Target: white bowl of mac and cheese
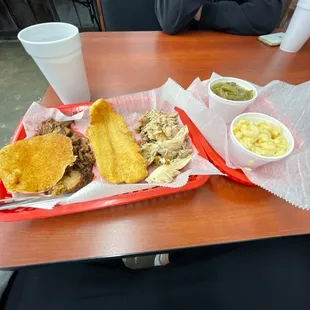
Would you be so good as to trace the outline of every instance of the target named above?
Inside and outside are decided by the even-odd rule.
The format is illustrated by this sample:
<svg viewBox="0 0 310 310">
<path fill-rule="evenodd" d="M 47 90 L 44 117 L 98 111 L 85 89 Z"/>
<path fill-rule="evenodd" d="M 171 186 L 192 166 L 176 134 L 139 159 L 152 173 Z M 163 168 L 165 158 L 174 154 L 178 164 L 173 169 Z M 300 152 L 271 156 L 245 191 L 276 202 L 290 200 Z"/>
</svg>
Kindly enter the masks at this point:
<svg viewBox="0 0 310 310">
<path fill-rule="evenodd" d="M 270 116 L 259 113 L 244 113 L 236 117 L 232 122 L 230 126 L 229 138 L 229 157 L 234 164 L 247 169 L 255 168 L 269 163 L 281 160 L 290 155 L 294 148 L 294 140 L 293 136 L 289 130 L 284 124 Z"/>
</svg>

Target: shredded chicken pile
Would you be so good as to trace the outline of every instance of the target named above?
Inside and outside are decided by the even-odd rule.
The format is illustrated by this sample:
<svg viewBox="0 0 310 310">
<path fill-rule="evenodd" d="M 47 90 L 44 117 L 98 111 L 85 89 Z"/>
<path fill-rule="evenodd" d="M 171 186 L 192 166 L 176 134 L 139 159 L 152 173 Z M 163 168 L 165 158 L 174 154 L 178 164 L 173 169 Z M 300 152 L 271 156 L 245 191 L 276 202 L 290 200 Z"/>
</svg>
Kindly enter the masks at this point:
<svg viewBox="0 0 310 310">
<path fill-rule="evenodd" d="M 146 113 L 139 119 L 139 123 L 135 128 L 136 131 L 141 134 L 141 152 L 149 167 L 152 163 L 157 167 L 149 176 L 146 181 L 150 183 L 156 183 L 160 182 L 169 183 L 173 181 L 174 177 L 178 175 L 180 170 L 186 166 L 190 161 L 192 157 L 192 150 L 188 148 L 186 139 L 188 135 L 188 126 L 180 127 L 178 121 L 178 114 L 174 113 L 158 112 L 153 110 Z"/>
</svg>

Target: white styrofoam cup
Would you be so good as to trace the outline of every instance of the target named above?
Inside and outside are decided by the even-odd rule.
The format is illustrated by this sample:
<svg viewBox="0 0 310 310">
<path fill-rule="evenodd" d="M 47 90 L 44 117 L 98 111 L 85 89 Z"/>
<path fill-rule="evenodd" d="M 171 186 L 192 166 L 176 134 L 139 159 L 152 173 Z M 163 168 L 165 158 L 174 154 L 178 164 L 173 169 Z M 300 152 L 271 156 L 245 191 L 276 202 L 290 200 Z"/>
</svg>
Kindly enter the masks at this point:
<svg viewBox="0 0 310 310">
<path fill-rule="evenodd" d="M 244 80 L 236 78 L 228 77 L 220 77 L 222 78 L 217 78 L 211 81 L 208 86 L 209 104 L 209 108 L 214 111 L 220 116 L 221 116 L 225 123 L 230 123 L 235 117 L 241 113 L 252 103 L 256 100 L 257 96 L 257 91 L 254 86 L 250 83 Z M 243 101 L 234 101 L 222 98 L 214 93 L 211 89 L 213 85 L 220 82 L 234 82 L 240 86 L 248 90 L 253 90 L 253 98 L 249 100 Z"/>
<path fill-rule="evenodd" d="M 81 47 L 81 43 L 78 28 L 71 24 L 56 22 L 37 24 L 24 29 L 19 32 L 18 38 L 29 55 L 31 56 L 64 104 L 68 104 L 80 102 L 86 102 L 90 101 L 90 94 Z"/>
<path fill-rule="evenodd" d="M 310 37 L 310 0 L 301 0 L 298 4 L 285 34 L 282 42 L 280 46 L 280 49 L 286 52 L 298 52 Z"/>
<path fill-rule="evenodd" d="M 242 168 L 254 168 L 273 162 L 278 161 L 285 158 L 290 155 L 294 148 L 294 140 L 293 136 L 289 130 L 284 124 L 272 117 L 268 115 L 260 113 L 245 113 L 236 117 L 232 122 L 230 126 L 229 135 L 229 157 L 232 162 Z M 265 121 L 272 124 L 276 126 L 280 126 L 283 130 L 283 134 L 287 140 L 289 146 L 287 152 L 281 156 L 273 157 L 263 156 L 255 153 L 247 149 L 238 141 L 233 132 L 233 127 L 241 120 L 257 122 Z"/>
</svg>

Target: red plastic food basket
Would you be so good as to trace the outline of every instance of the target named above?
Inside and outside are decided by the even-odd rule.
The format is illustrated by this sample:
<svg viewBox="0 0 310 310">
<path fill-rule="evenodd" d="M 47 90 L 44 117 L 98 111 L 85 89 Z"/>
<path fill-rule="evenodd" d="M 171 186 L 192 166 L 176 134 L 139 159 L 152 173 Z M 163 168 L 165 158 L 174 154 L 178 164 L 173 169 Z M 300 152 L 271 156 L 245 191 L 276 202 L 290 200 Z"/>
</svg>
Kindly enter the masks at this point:
<svg viewBox="0 0 310 310">
<path fill-rule="evenodd" d="M 243 172 L 242 170 L 229 168 L 226 164 L 224 159 L 217 153 L 205 139 L 203 139 L 202 142 L 202 146 L 206 152 L 209 160 L 214 166 L 232 180 L 242 184 L 252 186 L 256 186 L 255 184 L 251 182 Z"/>
<path fill-rule="evenodd" d="M 125 204 L 172 194 L 197 188 L 203 185 L 208 180 L 209 176 L 190 176 L 188 183 L 182 187 L 178 188 L 158 187 L 150 189 L 146 189 L 138 191 L 86 202 L 56 206 L 51 210 L 45 210 L 26 207 L 20 207 L 10 210 L 6 210 L 0 211 L 0 221 L 8 222 L 12 221 L 29 220 L 57 216 L 75 213 L 89 211 L 97 209 L 111 207 Z M 188 126 L 190 138 L 201 156 L 207 158 L 206 153 L 202 145 L 204 138 L 194 124 L 190 120 L 184 111 L 178 108 L 177 110 L 183 123 Z M 53 107 L 68 115 L 72 115 L 83 110 L 92 103 L 80 103 Z M 25 139 L 25 131 L 21 120 L 20 121 L 11 140 L 12 143 L 19 140 Z M 0 198 L 3 198 L 11 196 L 7 192 L 2 182 L 0 180 Z"/>
<path fill-rule="evenodd" d="M 201 140 L 201 145 L 205 151 L 207 155 L 208 160 L 220 171 L 225 174 L 228 178 L 232 179 L 232 180 L 242 184 L 252 186 L 256 186 L 255 184 L 251 182 L 243 172 L 242 170 L 238 169 L 234 169 L 230 168 L 226 165 L 225 161 L 212 147 L 203 136 L 195 125 L 192 122 L 188 117 L 187 123 L 188 121 L 187 126 L 189 126 L 188 122 L 192 124 L 196 129 L 202 137 Z"/>
</svg>

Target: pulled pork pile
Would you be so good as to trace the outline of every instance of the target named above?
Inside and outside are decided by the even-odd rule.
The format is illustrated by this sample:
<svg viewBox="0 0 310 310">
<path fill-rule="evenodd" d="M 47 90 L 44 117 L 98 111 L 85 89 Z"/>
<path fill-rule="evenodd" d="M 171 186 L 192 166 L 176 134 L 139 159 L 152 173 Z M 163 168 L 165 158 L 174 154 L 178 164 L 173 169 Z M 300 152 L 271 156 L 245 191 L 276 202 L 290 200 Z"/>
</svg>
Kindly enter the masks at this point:
<svg viewBox="0 0 310 310">
<path fill-rule="evenodd" d="M 73 153 L 76 159 L 72 166 L 67 167 L 64 175 L 60 181 L 54 186 L 50 189 L 49 194 L 53 195 L 57 195 L 67 193 L 72 193 L 77 191 L 92 181 L 93 177 L 92 169 L 95 162 L 95 158 L 92 152 L 87 138 L 80 136 L 74 132 L 71 128 L 72 122 L 58 122 L 52 119 L 50 119 L 44 122 L 43 122 L 38 135 L 43 135 L 51 133 L 57 133 L 62 134 L 70 138 L 72 142 L 73 148 Z"/>
</svg>

